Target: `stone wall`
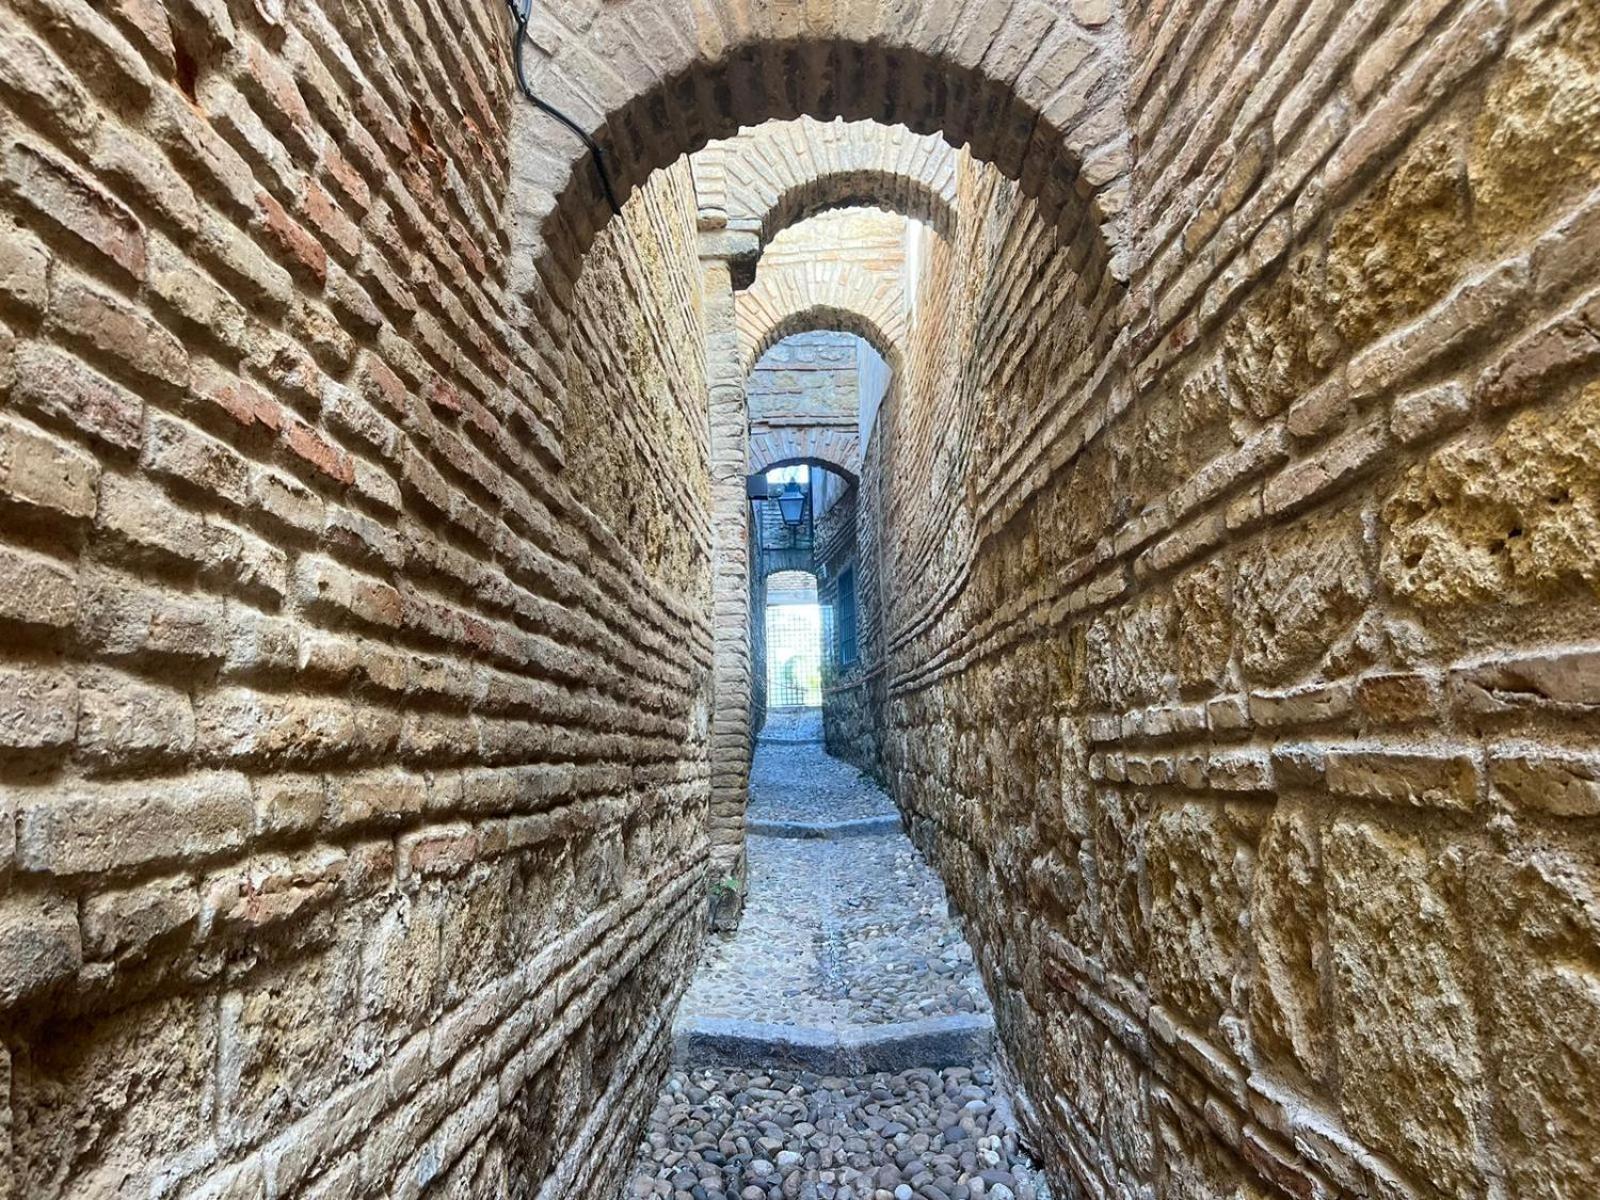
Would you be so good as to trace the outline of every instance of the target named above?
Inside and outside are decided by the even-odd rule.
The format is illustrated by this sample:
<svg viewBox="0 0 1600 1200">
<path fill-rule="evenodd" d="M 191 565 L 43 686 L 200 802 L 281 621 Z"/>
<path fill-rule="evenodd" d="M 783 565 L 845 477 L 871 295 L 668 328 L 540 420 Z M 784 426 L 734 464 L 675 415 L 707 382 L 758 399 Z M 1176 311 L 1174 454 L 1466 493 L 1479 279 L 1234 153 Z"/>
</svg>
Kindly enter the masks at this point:
<svg viewBox="0 0 1600 1200">
<path fill-rule="evenodd" d="M 853 437 L 860 417 L 857 392 L 856 340 L 852 335 L 823 331 L 796 335 L 773 346 L 757 362 L 746 384 L 751 439 L 798 427 L 818 426 L 835 428 Z"/>
<path fill-rule="evenodd" d="M 1596 743 L 1600 613 L 1600 292 L 1600 10 L 1584 0 L 1407 4 L 1162 2 L 1127 6 L 1133 130 L 1128 289 L 1109 279 L 1092 238 L 1064 247 L 1009 183 L 965 163 L 955 241 L 933 247 L 899 385 L 881 413 L 862 486 L 884 576 L 890 786 L 964 911 L 1063 1196 L 1573 1198 L 1600 1192 L 1600 924 L 1600 743 Z"/>
<path fill-rule="evenodd" d="M 871 523 L 859 520 L 860 487 L 849 489 L 817 524 L 818 599 L 826 614 L 823 654 L 823 724 L 827 751 L 876 777 L 881 769 L 881 699 L 871 688 L 881 656 L 876 621 L 876 556 L 869 548 L 864 553 L 861 538 L 872 534 Z M 839 595 L 842 571 L 852 569 L 856 596 L 857 656 L 851 663 L 840 660 Z"/>
<path fill-rule="evenodd" d="M 263 3 L 4 0 L 0 14 L 0 818 L 0 1197 L 604 1195 L 620 1170 L 665 1058 L 664 1015 L 685 979 L 704 905 L 709 622 L 705 377 L 692 187 L 684 167 L 657 178 L 597 242 L 559 312 L 532 326 L 507 288 L 508 130 L 518 123 L 496 6 Z"/>
</svg>

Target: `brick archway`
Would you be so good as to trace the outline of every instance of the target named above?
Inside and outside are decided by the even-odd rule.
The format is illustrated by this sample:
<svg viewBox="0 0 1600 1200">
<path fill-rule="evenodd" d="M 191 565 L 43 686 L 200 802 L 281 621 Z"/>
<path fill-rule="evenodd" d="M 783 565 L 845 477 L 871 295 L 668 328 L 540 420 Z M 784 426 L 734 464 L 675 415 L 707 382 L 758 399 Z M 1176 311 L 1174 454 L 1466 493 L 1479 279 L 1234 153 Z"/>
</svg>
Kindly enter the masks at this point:
<svg viewBox="0 0 1600 1200">
<path fill-rule="evenodd" d="M 722 0 L 664 13 L 648 0 L 585 7 L 570 21 L 555 7 L 536 6 L 525 63 L 528 82 L 605 146 L 617 196 L 624 200 L 655 170 L 743 127 L 798 118 L 872 120 L 945 139 L 1014 180 L 1070 241 L 1086 232 L 1088 248 L 1119 278 L 1126 278 L 1118 219 L 1128 190 L 1125 58 L 1121 23 L 1108 13 L 1081 20 L 1067 13 L 1001 5 L 961 14 L 876 0 L 857 5 L 748 6 Z M 512 286 L 538 304 L 546 296 L 560 311 L 591 241 L 612 217 L 583 144 L 551 118 L 519 103 L 512 111 Z"/>
<path fill-rule="evenodd" d="M 826 122 L 803 118 L 742 130 L 736 137 L 711 143 L 693 156 L 697 203 L 702 227 L 754 231 L 762 248 L 786 228 L 830 209 L 861 206 L 879 207 L 924 221 L 946 238 L 954 233 L 958 154 L 939 137 L 914 135 L 907 128 L 868 121 Z"/>
<path fill-rule="evenodd" d="M 898 367 L 906 328 L 903 289 L 897 277 L 880 272 L 868 271 L 848 263 L 811 263 L 761 271 L 754 285 L 738 297 L 737 323 L 744 374 L 748 375 L 762 355 L 781 340 L 796 334 L 828 328 L 857 335 L 873 346 L 893 370 Z"/>
<path fill-rule="evenodd" d="M 819 466 L 842 477 L 853 486 L 857 483 L 860 469 L 860 450 L 858 437 L 836 429 L 811 427 L 779 430 L 754 436 L 750 439 L 746 465 L 747 475 L 752 476 L 783 467 L 803 464 Z"/>
</svg>

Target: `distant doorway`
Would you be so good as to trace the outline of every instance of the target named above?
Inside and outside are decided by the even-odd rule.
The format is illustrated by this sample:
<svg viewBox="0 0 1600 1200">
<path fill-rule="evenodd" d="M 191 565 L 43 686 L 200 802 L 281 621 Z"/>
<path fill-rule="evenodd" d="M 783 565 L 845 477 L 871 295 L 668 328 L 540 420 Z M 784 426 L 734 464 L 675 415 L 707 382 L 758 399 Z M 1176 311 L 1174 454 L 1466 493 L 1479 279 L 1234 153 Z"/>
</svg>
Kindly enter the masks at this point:
<svg viewBox="0 0 1600 1200">
<path fill-rule="evenodd" d="M 815 578 L 809 573 L 790 571 L 774 574 L 768 581 L 765 619 L 768 698 L 768 708 L 820 708 L 822 700 L 821 654 L 822 646 L 822 614 L 818 603 Z"/>
</svg>

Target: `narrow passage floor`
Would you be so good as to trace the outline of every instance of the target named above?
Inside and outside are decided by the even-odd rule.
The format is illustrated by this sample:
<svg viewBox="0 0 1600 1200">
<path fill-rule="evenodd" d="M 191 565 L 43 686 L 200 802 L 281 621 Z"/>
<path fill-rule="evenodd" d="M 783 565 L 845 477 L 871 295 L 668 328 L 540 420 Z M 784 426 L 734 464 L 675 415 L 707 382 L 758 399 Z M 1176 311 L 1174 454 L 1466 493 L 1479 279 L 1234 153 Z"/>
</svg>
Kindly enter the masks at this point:
<svg viewBox="0 0 1600 1200">
<path fill-rule="evenodd" d="M 989 1060 L 993 1019 L 969 949 L 948 911 L 943 885 L 901 831 L 892 801 L 869 779 L 822 749 L 820 721 L 814 712 L 773 714 L 757 748 L 751 781 L 748 897 L 738 933 L 711 937 L 676 1022 L 676 1061 L 649 1121 L 627 1197 L 684 1200 L 1039 1200 L 1048 1195 L 1024 1148 L 1009 1104 Z"/>
</svg>

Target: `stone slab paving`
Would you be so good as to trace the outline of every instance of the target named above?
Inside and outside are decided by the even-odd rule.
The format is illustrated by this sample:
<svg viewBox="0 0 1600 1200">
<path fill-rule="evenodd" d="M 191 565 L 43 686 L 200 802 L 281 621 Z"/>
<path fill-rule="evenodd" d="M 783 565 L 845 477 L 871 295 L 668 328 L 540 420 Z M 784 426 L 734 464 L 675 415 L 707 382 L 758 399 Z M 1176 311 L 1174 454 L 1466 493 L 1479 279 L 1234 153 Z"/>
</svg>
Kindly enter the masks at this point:
<svg viewBox="0 0 1600 1200">
<path fill-rule="evenodd" d="M 677 1061 L 650 1120 L 625 1197 L 679 1200 L 1041 1200 L 1049 1195 L 1020 1142 L 1015 1119 L 987 1063 L 993 1021 L 971 952 L 949 913 L 943 884 L 900 830 L 891 800 L 855 769 L 826 755 L 801 718 L 790 712 L 774 736 L 760 739 L 752 772 L 751 827 L 787 830 L 787 836 L 749 836 L 748 902 L 737 933 L 711 936 L 675 1024 Z"/>
</svg>

